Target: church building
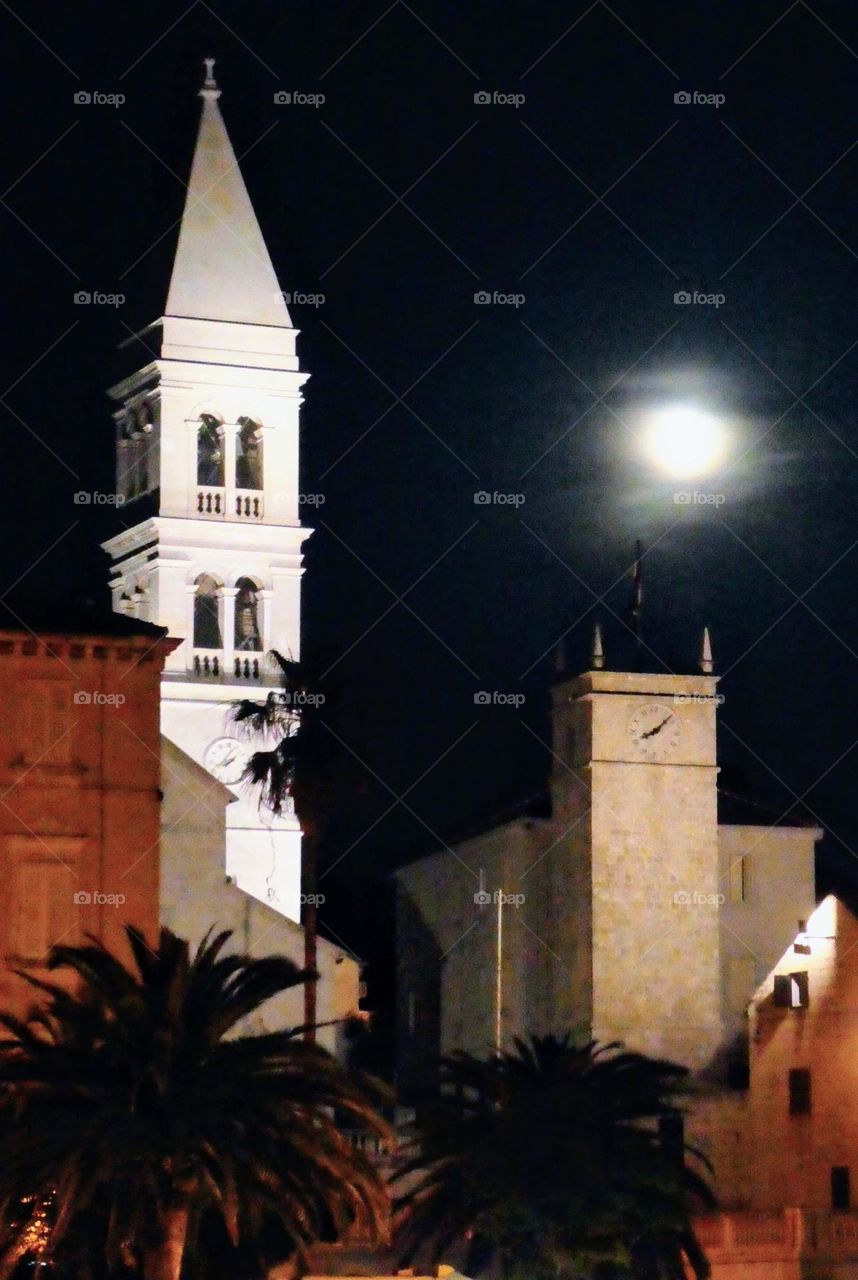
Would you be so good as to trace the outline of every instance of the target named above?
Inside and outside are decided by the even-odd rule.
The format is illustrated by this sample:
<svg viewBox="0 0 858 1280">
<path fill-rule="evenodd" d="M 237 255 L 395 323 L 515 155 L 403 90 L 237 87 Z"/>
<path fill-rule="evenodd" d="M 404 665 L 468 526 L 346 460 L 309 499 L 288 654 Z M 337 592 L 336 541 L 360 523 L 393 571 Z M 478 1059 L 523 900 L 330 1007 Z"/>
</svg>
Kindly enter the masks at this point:
<svg viewBox="0 0 858 1280">
<path fill-rule="evenodd" d="M 719 790 L 716 745 L 717 683 L 707 634 L 698 673 L 654 674 L 609 669 L 598 631 L 589 672 L 557 682 L 552 695 L 552 764 L 547 804 L 541 812 L 525 812 L 398 871 L 398 1035 L 400 1082 L 406 1093 L 421 1086 L 426 1063 L 456 1048 L 482 1054 L 493 1047 L 508 1048 L 516 1036 L 565 1030 L 580 1038 L 613 1041 L 717 1075 L 729 1070 L 745 1034 L 747 1003 L 797 929 L 814 909 L 814 848 L 822 831 L 760 812 Z"/>
</svg>

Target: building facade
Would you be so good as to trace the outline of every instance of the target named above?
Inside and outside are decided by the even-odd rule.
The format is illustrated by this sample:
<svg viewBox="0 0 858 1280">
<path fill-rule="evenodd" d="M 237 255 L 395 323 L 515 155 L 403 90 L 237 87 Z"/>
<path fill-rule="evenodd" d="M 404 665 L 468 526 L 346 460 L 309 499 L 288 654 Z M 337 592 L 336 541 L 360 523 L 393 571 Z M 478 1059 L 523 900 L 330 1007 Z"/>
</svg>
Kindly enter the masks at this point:
<svg viewBox="0 0 858 1280">
<path fill-rule="evenodd" d="M 129 959 L 124 927 L 131 924 L 155 944 L 159 926 L 159 849 L 161 816 L 159 722 L 161 672 L 175 645 L 160 628 L 121 617 L 63 616 L 63 611 L 4 605 L 0 607 L 0 865 L 4 886 L 4 909 L 0 916 L 0 1007 L 21 1014 L 31 1005 L 34 992 L 11 971 L 23 966 L 38 976 L 50 949 L 54 944 L 78 945 L 89 935 Z"/>
</svg>

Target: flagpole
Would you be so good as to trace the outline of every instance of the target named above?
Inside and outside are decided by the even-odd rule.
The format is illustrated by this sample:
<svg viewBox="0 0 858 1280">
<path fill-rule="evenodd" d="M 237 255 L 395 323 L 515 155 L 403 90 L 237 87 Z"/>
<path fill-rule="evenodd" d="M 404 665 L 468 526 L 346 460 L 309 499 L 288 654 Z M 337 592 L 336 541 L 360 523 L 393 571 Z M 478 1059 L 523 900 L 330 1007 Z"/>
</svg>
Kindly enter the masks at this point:
<svg viewBox="0 0 858 1280">
<path fill-rule="evenodd" d="M 641 540 L 637 539 L 635 546 L 635 559 L 632 577 L 633 587 L 632 613 L 636 646 L 635 658 L 637 671 L 643 671 L 643 643 L 642 620 L 643 592 L 642 567 L 643 556 Z"/>
</svg>

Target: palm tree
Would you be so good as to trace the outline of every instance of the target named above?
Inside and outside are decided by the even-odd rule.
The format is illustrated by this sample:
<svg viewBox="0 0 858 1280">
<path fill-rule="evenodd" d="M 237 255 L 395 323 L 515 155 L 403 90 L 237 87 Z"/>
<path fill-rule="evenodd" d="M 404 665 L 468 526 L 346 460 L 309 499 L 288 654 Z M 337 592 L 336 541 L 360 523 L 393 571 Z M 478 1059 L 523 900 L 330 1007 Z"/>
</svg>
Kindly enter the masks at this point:
<svg viewBox="0 0 858 1280">
<path fill-rule="evenodd" d="M 709 1273 L 690 1219 L 696 1207 L 714 1203 L 704 1177 L 690 1166 L 682 1132 L 679 1100 L 685 1089 L 685 1068 L 593 1042 L 576 1047 L 567 1036 L 515 1040 L 515 1051 L 495 1054 L 484 1061 L 462 1051 L 442 1061 L 440 1096 L 421 1115 L 412 1146 L 395 1178 L 407 1188 L 397 1201 L 398 1252 L 405 1263 L 417 1254 L 437 1260 L 452 1248 L 470 1275 L 500 1263 L 504 1276 L 544 1280 L 575 1280 L 629 1275 L 686 1280 L 686 1260 L 699 1280 Z"/>
<path fill-rule="evenodd" d="M 233 719 L 253 738 L 265 737 L 270 745 L 253 753 L 245 773 L 245 781 L 260 786 L 260 802 L 279 816 L 291 800 L 302 827 L 302 920 L 305 944 L 304 967 L 309 974 L 316 970 L 318 924 L 317 891 L 319 847 L 327 828 L 339 810 L 360 788 L 355 756 L 343 749 L 342 740 L 328 724 L 332 714 L 332 682 L 325 682 L 326 694 L 320 695 L 321 678 L 307 666 L 272 650 L 269 656 L 279 669 L 281 689 L 271 690 L 263 701 L 241 700 L 232 708 Z M 307 979 L 304 988 L 304 1019 L 306 1039 L 313 1041 L 316 1021 L 316 983 Z"/>
<path fill-rule="evenodd" d="M 270 1264 L 298 1258 L 316 1239 L 335 1239 L 351 1228 L 383 1236 L 388 1197 L 377 1173 L 340 1132 L 336 1121 L 347 1117 L 373 1132 L 387 1133 L 364 1085 L 353 1084 L 327 1052 L 296 1037 L 295 1031 L 247 1035 L 240 1027 L 266 1000 L 304 981 L 305 973 L 284 957 L 255 959 L 223 952 L 230 935 L 207 936 L 192 958 L 187 944 L 163 930 L 156 952 L 132 929 L 126 930 L 134 962 L 127 966 L 98 944 L 52 948 L 47 967 L 64 973 L 56 982 L 22 974 L 43 996 L 26 1020 L 2 1015 L 0 1047 L 0 1277 L 4 1280 L 25 1261 L 47 1264 L 58 1276 L 168 1280 L 210 1277 L 212 1263 L 240 1259 L 242 1275 L 265 1275 Z"/>
</svg>

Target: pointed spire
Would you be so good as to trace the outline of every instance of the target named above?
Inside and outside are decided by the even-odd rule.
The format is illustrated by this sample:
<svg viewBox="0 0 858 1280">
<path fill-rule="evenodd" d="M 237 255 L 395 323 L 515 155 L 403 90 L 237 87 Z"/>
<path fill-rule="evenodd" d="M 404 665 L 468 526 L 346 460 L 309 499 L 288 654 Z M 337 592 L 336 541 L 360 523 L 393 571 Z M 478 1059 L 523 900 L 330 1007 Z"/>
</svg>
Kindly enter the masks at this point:
<svg viewBox="0 0 858 1280">
<path fill-rule="evenodd" d="M 601 626 L 597 621 L 594 627 L 590 666 L 592 670 L 600 670 L 604 668 L 605 662 Z"/>
<path fill-rule="evenodd" d="M 700 664 L 701 672 L 705 674 L 712 674 L 714 670 L 714 666 L 709 628 L 704 626 Z"/>
<path fill-rule="evenodd" d="M 214 59 L 206 58 L 206 78 L 200 95 L 203 100 L 201 123 L 198 134 L 166 306 L 165 315 L 292 328 L 291 320 L 217 103 L 221 93 L 214 78 Z"/>
</svg>

